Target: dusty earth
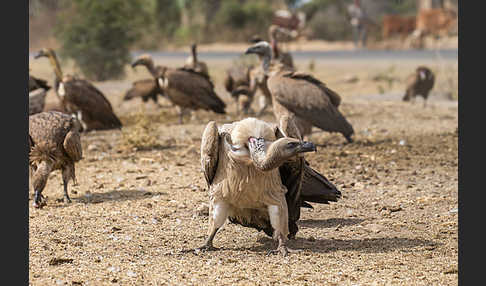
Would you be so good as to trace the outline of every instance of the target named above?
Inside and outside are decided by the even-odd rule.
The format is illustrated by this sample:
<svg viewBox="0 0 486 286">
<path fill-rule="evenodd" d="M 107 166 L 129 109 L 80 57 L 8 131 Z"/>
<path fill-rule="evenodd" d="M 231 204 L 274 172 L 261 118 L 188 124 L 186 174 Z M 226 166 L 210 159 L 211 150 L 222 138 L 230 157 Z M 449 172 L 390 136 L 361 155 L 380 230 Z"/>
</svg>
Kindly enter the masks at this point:
<svg viewBox="0 0 486 286">
<path fill-rule="evenodd" d="M 208 62 L 218 92 L 228 104 L 228 115 L 218 115 L 203 111 L 195 112 L 179 126 L 174 108 L 158 108 L 150 102 L 144 105 L 138 100 L 124 102 L 120 99 L 132 80 L 149 76 L 143 69 L 132 71 L 128 66 L 126 80 L 95 83 L 107 96 L 124 124 L 122 131 L 99 131 L 81 134 L 85 158 L 76 165 L 78 185 L 70 185 L 69 190 L 73 203 L 63 203 L 60 171 L 53 172 L 43 193 L 49 199 L 43 209 L 35 209 L 29 200 L 29 280 L 32 285 L 458 285 L 458 156 L 457 61 L 437 62 L 434 58 L 427 61 L 315 61 L 312 72 L 343 97 L 342 111 L 356 129 L 355 143 L 346 144 L 342 135 L 316 131 L 308 139 L 319 145 L 317 153 L 308 154 L 306 158 L 314 168 L 324 174 L 342 191 L 343 197 L 340 201 L 326 205 L 314 204 L 313 210 L 303 209 L 296 239 L 289 242 L 290 247 L 301 250 L 286 257 L 267 253 L 277 245 L 261 232 L 227 223 L 214 239 L 219 251 L 200 253 L 184 252 L 202 245 L 207 231 L 207 187 L 198 161 L 202 130 L 210 119 L 222 124 L 243 118 L 235 115 L 233 103 L 223 88 L 224 71 L 233 61 L 229 59 Z M 437 74 L 437 83 L 427 107 L 423 109 L 421 97 L 415 104 L 401 102 L 405 76 L 419 64 L 428 64 Z M 30 60 L 31 74 L 52 81 L 54 76 L 46 60 Z M 180 65 L 183 60 L 159 61 L 155 62 L 175 66 Z M 309 71 L 312 63 L 296 62 L 301 70 Z M 376 81 L 377 75 L 388 75 L 391 81 Z M 273 121 L 273 115 L 269 111 L 261 119 Z M 76 72 L 70 64 L 65 63 L 65 72 Z M 48 101 L 57 100 L 50 90 Z"/>
</svg>

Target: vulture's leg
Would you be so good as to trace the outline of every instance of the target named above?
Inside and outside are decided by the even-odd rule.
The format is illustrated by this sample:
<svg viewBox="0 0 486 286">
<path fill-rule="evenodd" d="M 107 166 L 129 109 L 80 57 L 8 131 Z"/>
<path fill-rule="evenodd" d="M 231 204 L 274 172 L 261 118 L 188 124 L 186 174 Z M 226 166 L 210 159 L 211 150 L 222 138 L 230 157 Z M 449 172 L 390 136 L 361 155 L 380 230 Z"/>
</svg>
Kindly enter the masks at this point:
<svg viewBox="0 0 486 286">
<path fill-rule="evenodd" d="M 67 166 L 62 169 L 62 173 L 64 196 L 64 202 L 66 203 L 70 203 L 72 202 L 68 194 L 68 184 L 70 179 L 73 178 L 74 181 L 74 170 L 73 166 Z"/>
<path fill-rule="evenodd" d="M 424 100 L 423 107 L 426 108 L 427 106 L 427 98 L 424 98 Z"/>
<path fill-rule="evenodd" d="M 36 208 L 40 208 L 46 204 L 44 200 L 43 201 L 44 198 L 41 193 L 45 187 L 46 186 L 49 174 L 52 169 L 50 165 L 45 162 L 41 162 L 37 167 L 33 175 L 33 184 L 32 184 L 34 191 L 34 202 L 33 206 Z"/>
<path fill-rule="evenodd" d="M 184 110 L 185 112 L 184 108 L 180 108 L 179 124 L 183 124 L 183 120 Z"/>
<path fill-rule="evenodd" d="M 278 246 L 276 250 L 270 251 L 270 253 L 276 252 L 280 252 L 283 256 L 287 256 L 289 252 L 297 252 L 298 250 L 289 249 L 286 244 L 288 240 L 289 229 L 288 228 L 288 210 L 285 204 L 285 208 L 281 208 L 276 205 L 269 205 L 268 210 L 271 224 L 274 230 L 274 237 L 278 242 Z"/>
<path fill-rule="evenodd" d="M 213 245 L 213 240 L 219 228 L 223 225 L 226 220 L 228 216 L 228 212 L 229 208 L 226 203 L 219 201 L 221 202 L 215 202 L 213 207 L 211 205 L 210 211 L 209 222 L 208 237 L 205 242 L 204 246 L 197 248 L 200 250 L 217 250 Z"/>
</svg>

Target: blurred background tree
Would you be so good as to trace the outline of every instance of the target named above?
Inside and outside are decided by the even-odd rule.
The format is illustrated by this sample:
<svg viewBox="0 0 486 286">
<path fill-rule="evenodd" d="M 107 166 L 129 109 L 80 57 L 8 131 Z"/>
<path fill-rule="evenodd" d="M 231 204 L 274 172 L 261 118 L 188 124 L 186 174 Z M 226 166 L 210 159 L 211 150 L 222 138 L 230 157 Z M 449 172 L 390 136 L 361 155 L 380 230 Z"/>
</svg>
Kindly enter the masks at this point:
<svg viewBox="0 0 486 286">
<path fill-rule="evenodd" d="M 60 53 L 64 57 L 73 59 L 76 64 L 87 78 L 100 81 L 124 77 L 124 67 L 131 61 L 130 50 L 132 45 L 141 39 L 142 29 L 150 24 L 151 18 L 145 9 L 147 1 L 139 0 L 112 0 L 108 1 L 88 0 L 74 0 L 69 7 L 60 12 L 55 34 L 61 45 Z"/>
</svg>

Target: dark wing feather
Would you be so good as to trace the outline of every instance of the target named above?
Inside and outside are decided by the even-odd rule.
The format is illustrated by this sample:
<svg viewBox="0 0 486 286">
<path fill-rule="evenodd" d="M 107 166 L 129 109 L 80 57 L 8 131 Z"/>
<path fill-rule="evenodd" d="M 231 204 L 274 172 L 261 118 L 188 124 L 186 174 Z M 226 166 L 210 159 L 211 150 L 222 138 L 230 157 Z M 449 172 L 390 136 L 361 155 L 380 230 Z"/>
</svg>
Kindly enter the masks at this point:
<svg viewBox="0 0 486 286">
<path fill-rule="evenodd" d="M 29 92 L 36 89 L 41 88 L 45 90 L 46 91 L 50 89 L 52 87 L 48 85 L 46 80 L 43 80 L 30 75 L 29 73 Z"/>
<path fill-rule="evenodd" d="M 111 104 L 99 90 L 86 80 L 73 78 L 73 79 L 63 82 L 66 93 L 63 100 L 68 103 L 68 105 L 76 110 L 70 110 L 71 112 L 82 111 L 83 119 L 88 125 L 88 129 L 105 129 L 120 128 L 122 127 L 122 123 L 113 111 Z"/>
<path fill-rule="evenodd" d="M 201 147 L 201 158 L 200 160 L 205 179 L 207 183 L 209 188 L 213 180 L 216 173 L 218 162 L 218 156 L 220 141 L 221 141 L 216 123 L 215 121 L 210 121 L 206 126 L 202 136 Z"/>
<path fill-rule="evenodd" d="M 303 203 L 308 202 L 312 202 L 326 204 L 330 201 L 335 202 L 341 197 L 341 192 L 337 189 L 335 185 L 330 182 L 326 177 L 310 167 L 307 162 L 304 165 L 304 174 L 301 193 L 301 196 Z"/>
<path fill-rule="evenodd" d="M 333 103 L 337 103 L 337 94 L 329 89 L 318 80 L 309 75 L 300 73 L 287 72 L 269 78 L 268 82 L 268 86 L 274 98 L 282 105 L 297 116 L 312 123 L 314 125 L 325 131 L 342 133 L 345 137 L 349 137 L 354 133 L 354 129 Z"/>
<path fill-rule="evenodd" d="M 76 162 L 82 159 L 82 147 L 81 142 L 80 135 L 77 129 L 76 130 L 73 125 L 73 129 L 72 129 L 67 133 L 65 138 L 63 144 L 64 149 L 70 158 L 75 162 Z"/>
<path fill-rule="evenodd" d="M 138 80 L 132 83 L 132 87 L 128 90 L 126 92 L 123 99 L 125 100 L 129 100 L 133 98 L 140 97 L 146 102 L 149 98 L 153 98 L 155 102 L 158 94 L 163 94 L 162 90 L 158 86 L 156 80 L 152 78 L 146 79 Z"/>
<path fill-rule="evenodd" d="M 189 108 L 197 109 L 201 108 L 207 110 L 211 110 L 217 113 L 225 114 L 226 105 L 215 92 L 213 84 L 204 77 L 197 73 L 181 69 L 166 72 L 166 75 L 169 82 L 169 88 L 174 88 L 186 96 L 182 99 L 180 99 L 174 104 L 182 105 Z M 169 93 L 168 95 L 169 99 L 171 96 Z"/>
</svg>

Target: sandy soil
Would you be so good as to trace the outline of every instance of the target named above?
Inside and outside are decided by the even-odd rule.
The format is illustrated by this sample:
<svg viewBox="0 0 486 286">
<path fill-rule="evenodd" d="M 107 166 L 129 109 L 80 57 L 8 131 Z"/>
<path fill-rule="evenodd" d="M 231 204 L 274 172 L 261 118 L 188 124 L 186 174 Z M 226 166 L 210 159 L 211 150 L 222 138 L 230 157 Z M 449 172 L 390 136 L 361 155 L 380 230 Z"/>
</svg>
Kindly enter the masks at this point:
<svg viewBox="0 0 486 286">
<path fill-rule="evenodd" d="M 44 193 L 49 199 L 44 209 L 29 208 L 29 277 L 31 285 L 456 285 L 458 281 L 458 139 L 457 135 L 458 119 L 457 101 L 450 99 L 450 93 L 457 95 L 457 62 L 438 63 L 434 61 L 425 62 L 437 72 L 438 82 L 427 107 L 423 109 L 421 98 L 414 104 L 402 102 L 403 78 L 421 62 L 347 61 L 315 62 L 313 73 L 339 93 L 343 99 L 341 110 L 356 129 L 356 143 L 347 144 L 341 135 L 315 131 L 309 139 L 319 145 L 318 152 L 306 156 L 312 166 L 328 177 L 342 191 L 343 197 L 339 202 L 326 205 L 314 204 L 314 210 L 303 210 L 296 239 L 289 243 L 290 247 L 302 250 L 284 258 L 278 255 L 266 255 L 277 245 L 261 232 L 228 223 L 215 237 L 215 247 L 222 247 L 219 251 L 197 254 L 183 251 L 202 245 L 207 229 L 207 188 L 199 164 L 199 150 L 202 131 L 209 120 L 215 120 L 220 124 L 237 120 L 233 104 L 222 86 L 224 70 L 232 61 L 208 62 L 218 93 L 228 104 L 228 115 L 218 115 L 207 112 L 197 112 L 182 125 L 177 124 L 177 114 L 173 108 L 157 108 L 151 103 L 144 105 L 138 100 L 122 103 L 121 96 L 132 80 L 149 76 L 143 70 L 135 72 L 127 68 L 126 80 L 95 83 L 107 96 L 125 125 L 121 131 L 100 131 L 81 134 L 85 158 L 76 165 L 78 185 L 69 187 L 73 204 L 62 203 L 62 183 L 59 171 L 52 173 Z M 33 75 L 52 80 L 53 74 L 46 60 L 30 62 Z M 394 79 L 387 82 L 372 79 L 383 73 Z M 296 62 L 300 69 L 308 70 L 310 63 Z M 273 114 L 267 113 L 261 119 L 273 121 Z M 51 90 L 47 101 L 56 100 Z M 72 66 L 67 65 L 64 72 L 73 72 Z M 165 64 L 176 66 L 180 64 L 174 61 Z"/>
</svg>

